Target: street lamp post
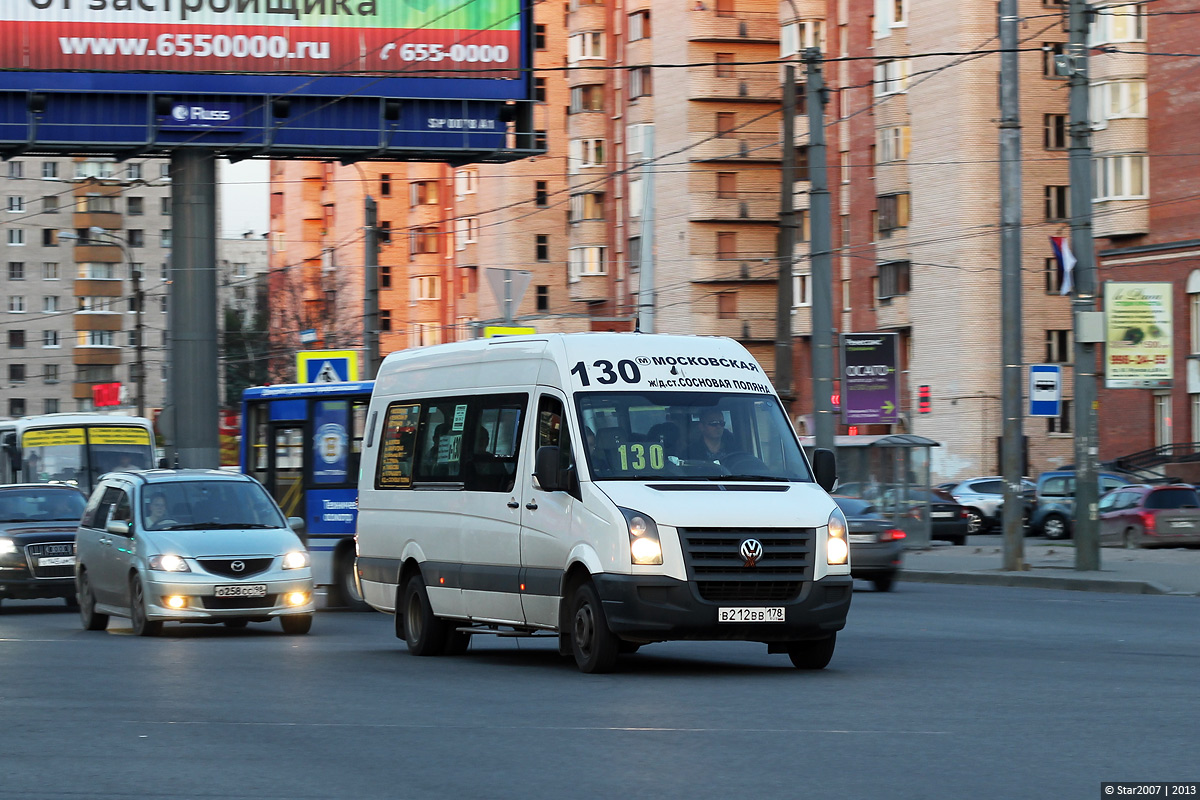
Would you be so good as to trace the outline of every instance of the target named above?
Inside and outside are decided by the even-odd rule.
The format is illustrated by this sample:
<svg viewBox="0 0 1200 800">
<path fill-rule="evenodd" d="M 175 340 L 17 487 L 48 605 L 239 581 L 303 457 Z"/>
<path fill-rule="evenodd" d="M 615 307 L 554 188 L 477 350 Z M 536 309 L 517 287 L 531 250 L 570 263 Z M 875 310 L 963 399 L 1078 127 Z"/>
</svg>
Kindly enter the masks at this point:
<svg viewBox="0 0 1200 800">
<path fill-rule="evenodd" d="M 145 371 L 144 348 L 144 297 L 141 286 L 142 273 L 140 269 L 135 269 L 125 241 L 120 237 L 104 228 L 93 226 L 87 230 L 91 236 L 105 237 L 101 242 L 118 247 L 121 251 L 130 272 L 133 285 L 133 299 L 135 306 L 135 363 L 132 377 L 135 385 L 137 414 L 140 418 L 145 416 Z M 83 241 L 78 235 L 72 232 L 59 233 L 59 239 Z"/>
</svg>

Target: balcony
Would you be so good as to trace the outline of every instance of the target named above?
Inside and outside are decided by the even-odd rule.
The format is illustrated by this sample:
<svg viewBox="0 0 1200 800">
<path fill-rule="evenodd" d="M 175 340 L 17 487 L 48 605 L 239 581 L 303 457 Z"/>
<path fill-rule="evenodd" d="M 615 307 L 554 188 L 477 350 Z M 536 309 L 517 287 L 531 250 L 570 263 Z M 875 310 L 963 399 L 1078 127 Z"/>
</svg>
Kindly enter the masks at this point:
<svg viewBox="0 0 1200 800">
<path fill-rule="evenodd" d="M 695 222 L 737 222 L 777 224 L 779 200 L 777 195 L 759 193 L 737 192 L 731 197 L 723 197 L 714 192 L 690 192 L 691 208 L 688 220 Z"/>
<path fill-rule="evenodd" d="M 119 297 L 123 295 L 123 280 L 115 279 L 77 279 L 74 284 L 74 293 L 76 297 Z"/>
<path fill-rule="evenodd" d="M 775 283 L 777 278 L 776 258 L 745 258 L 743 259 L 725 259 L 693 260 L 693 283 L 717 284 L 722 283 L 734 284 L 743 283 Z"/>
<path fill-rule="evenodd" d="M 86 229 L 97 227 L 107 230 L 120 230 L 123 226 L 123 218 L 120 213 L 110 212 L 90 211 L 92 212 L 78 212 L 74 213 L 73 226 L 78 229 Z"/>
<path fill-rule="evenodd" d="M 691 162 L 713 161 L 760 163 L 780 162 L 781 158 L 780 134 L 776 133 L 767 133 L 734 131 L 718 137 L 713 132 L 697 132 L 692 135 L 691 147 L 688 152 Z"/>
<path fill-rule="evenodd" d="M 746 315 L 742 314 L 736 319 L 713 319 L 700 321 L 695 332 L 701 335 L 712 335 L 729 337 L 744 343 L 753 342 L 771 342 L 775 340 L 776 332 L 776 323 L 773 315 L 765 316 L 760 314 Z"/>
<path fill-rule="evenodd" d="M 761 68 L 729 68 L 733 74 L 717 75 L 714 67 L 702 67 L 703 72 L 693 71 L 689 77 L 689 99 L 694 100 L 719 101 L 735 101 L 751 103 L 779 103 L 781 98 L 781 87 L 778 77 L 773 70 L 765 71 Z"/>
<path fill-rule="evenodd" d="M 74 317 L 74 331 L 121 331 L 123 327 L 122 313 L 115 311 L 100 311 L 98 312 L 75 312 Z"/>
<path fill-rule="evenodd" d="M 122 363 L 122 352 L 120 347 L 99 345 L 76 345 L 73 355 L 73 364 L 78 365 L 118 365 Z"/>
<path fill-rule="evenodd" d="M 115 245 L 106 245 L 94 243 L 88 244 L 76 244 L 74 256 L 76 262 L 89 263 L 121 263 L 124 259 L 121 249 Z"/>
<path fill-rule="evenodd" d="M 880 298 L 876 299 L 875 313 L 876 317 L 876 325 L 879 330 L 899 329 L 911 327 L 911 320 L 909 308 L 909 295 L 897 295 L 889 298 Z"/>
<path fill-rule="evenodd" d="M 1110 200 L 1093 203 L 1093 236 L 1098 237 L 1113 237 L 1149 234 L 1149 209 L 1145 200 Z"/>
<path fill-rule="evenodd" d="M 610 299 L 611 294 L 608 275 L 591 275 L 583 275 L 577 280 L 568 284 L 570 301 L 579 302 L 591 302 L 602 301 Z"/>
<path fill-rule="evenodd" d="M 689 41 L 704 42 L 737 42 L 771 44 L 778 44 L 780 36 L 779 18 L 777 13 L 719 12 L 715 9 L 717 0 L 710 0 L 704 3 L 706 10 L 687 11 Z"/>
</svg>

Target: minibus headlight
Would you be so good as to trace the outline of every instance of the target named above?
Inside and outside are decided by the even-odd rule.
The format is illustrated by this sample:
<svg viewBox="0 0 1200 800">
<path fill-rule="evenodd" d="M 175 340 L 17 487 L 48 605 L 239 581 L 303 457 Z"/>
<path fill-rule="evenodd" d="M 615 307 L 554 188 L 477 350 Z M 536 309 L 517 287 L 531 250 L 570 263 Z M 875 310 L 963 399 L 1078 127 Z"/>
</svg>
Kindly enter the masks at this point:
<svg viewBox="0 0 1200 800">
<path fill-rule="evenodd" d="M 631 563 L 637 565 L 659 565 L 663 564 L 661 544 L 656 524 L 650 516 L 634 510 L 625 508 L 619 508 L 626 520 L 630 539 Z"/>
<path fill-rule="evenodd" d="M 171 554 L 151 556 L 149 560 L 149 566 L 151 570 L 170 572 L 190 572 L 190 568 L 185 559 L 179 556 Z"/>
<path fill-rule="evenodd" d="M 305 551 L 291 551 L 284 555 L 282 561 L 282 568 L 286 570 L 289 569 L 298 569 L 310 566 L 310 559 L 309 554 Z"/>
<path fill-rule="evenodd" d="M 842 511 L 836 507 L 831 513 L 827 523 L 828 536 L 827 541 L 827 564 L 832 565 L 844 565 L 848 563 L 849 551 L 847 537 L 848 524 Z"/>
</svg>

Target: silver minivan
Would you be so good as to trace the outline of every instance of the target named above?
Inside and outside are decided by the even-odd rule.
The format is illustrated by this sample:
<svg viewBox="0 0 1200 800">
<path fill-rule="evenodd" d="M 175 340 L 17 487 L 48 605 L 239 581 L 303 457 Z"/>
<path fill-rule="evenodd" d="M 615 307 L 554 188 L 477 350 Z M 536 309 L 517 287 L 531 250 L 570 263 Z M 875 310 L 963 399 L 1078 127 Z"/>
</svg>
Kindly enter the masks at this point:
<svg viewBox="0 0 1200 800">
<path fill-rule="evenodd" d="M 237 627 L 278 618 L 285 632 L 302 635 L 310 630 L 314 608 L 309 554 L 294 528 L 304 525 L 298 518 L 285 519 L 277 504 L 259 483 L 249 476 L 218 470 L 153 470 L 142 472 L 121 472 L 105 475 L 89 499 L 76 535 L 76 584 L 82 623 L 86 630 L 104 630 L 111 616 L 128 617 L 136 635 L 157 636 L 166 621 L 216 623 Z"/>
</svg>

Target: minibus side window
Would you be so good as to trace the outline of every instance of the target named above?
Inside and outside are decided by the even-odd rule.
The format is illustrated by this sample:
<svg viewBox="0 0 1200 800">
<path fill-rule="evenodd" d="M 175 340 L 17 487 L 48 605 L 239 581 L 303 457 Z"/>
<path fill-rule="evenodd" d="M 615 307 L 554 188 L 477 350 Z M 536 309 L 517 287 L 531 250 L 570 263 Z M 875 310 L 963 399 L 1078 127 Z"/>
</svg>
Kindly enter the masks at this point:
<svg viewBox="0 0 1200 800">
<path fill-rule="evenodd" d="M 455 482 L 461 480 L 463 447 L 469 403 L 466 398 L 436 400 L 425 407 L 418 438 L 418 455 L 414 477 L 415 482 Z"/>
<path fill-rule="evenodd" d="M 471 467 L 466 477 L 466 489 L 473 491 L 509 492 L 513 489 L 517 472 L 525 409 L 528 403 L 528 394 L 487 396 L 478 400 L 473 422 L 468 423 L 468 433 L 471 443 Z"/>
<path fill-rule="evenodd" d="M 560 452 L 559 465 L 560 472 L 564 472 L 573 465 L 573 459 L 568 428 L 562 402 L 555 397 L 544 395 L 539 399 L 538 418 L 538 431 L 535 452 L 542 447 L 558 447 Z"/>
<path fill-rule="evenodd" d="M 393 403 L 387 409 L 382 433 L 375 486 L 380 489 L 410 488 L 412 483 L 412 471 L 415 452 L 417 426 L 421 409 L 421 404 Z"/>
</svg>

